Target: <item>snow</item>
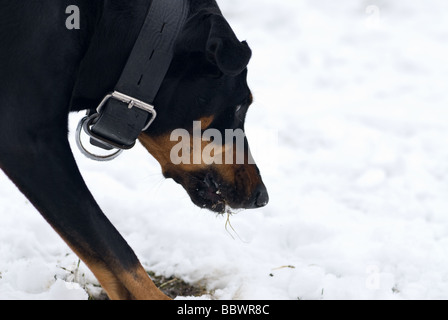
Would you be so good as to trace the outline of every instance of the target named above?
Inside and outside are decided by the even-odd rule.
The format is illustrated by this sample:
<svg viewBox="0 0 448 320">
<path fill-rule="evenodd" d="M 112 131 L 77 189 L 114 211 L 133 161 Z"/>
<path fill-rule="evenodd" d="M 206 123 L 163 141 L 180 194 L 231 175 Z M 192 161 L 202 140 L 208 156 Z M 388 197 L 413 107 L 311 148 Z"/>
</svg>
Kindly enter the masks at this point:
<svg viewBox="0 0 448 320">
<path fill-rule="evenodd" d="M 217 0 L 240 39 L 247 39 L 253 50 L 249 82 L 255 97 L 246 125 L 253 152 L 270 193 L 271 203 L 264 209 L 242 212 L 229 218 L 235 232 L 226 223 L 226 218 L 195 207 L 181 187 L 161 176 L 159 166 L 140 145 L 109 164 L 95 163 L 85 158 L 76 150 L 72 133 L 70 137 L 78 163 L 92 192 L 107 215 L 133 248 L 146 268 L 158 274 L 177 277 L 189 282 L 204 282 L 212 294 L 204 299 L 448 299 L 448 291 L 448 117 L 446 78 L 448 74 L 448 25 L 445 18 L 448 4 L 441 0 L 369 0 Z M 7 178 L 0 174 L 0 299 L 88 299 L 86 291 L 99 292 L 94 277 L 54 232 Z M 71 131 L 82 114 L 71 116 Z"/>
</svg>

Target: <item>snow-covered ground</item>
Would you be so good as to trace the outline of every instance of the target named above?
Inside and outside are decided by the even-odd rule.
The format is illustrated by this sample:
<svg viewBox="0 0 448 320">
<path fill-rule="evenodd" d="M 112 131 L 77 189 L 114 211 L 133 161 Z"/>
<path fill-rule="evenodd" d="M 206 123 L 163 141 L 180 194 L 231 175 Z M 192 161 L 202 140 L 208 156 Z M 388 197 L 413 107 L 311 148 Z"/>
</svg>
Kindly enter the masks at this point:
<svg viewBox="0 0 448 320">
<path fill-rule="evenodd" d="M 226 227 L 226 219 L 195 207 L 181 187 L 161 176 L 158 164 L 139 146 L 110 164 L 92 163 L 75 150 L 80 167 L 91 190 L 107 215 L 132 246 L 147 269 L 166 276 L 175 276 L 189 282 L 203 282 L 212 293 L 212 299 L 448 299 L 448 81 L 448 3 L 443 0 L 218 0 L 225 14 L 241 39 L 247 39 L 254 51 L 249 81 L 256 100 L 247 118 L 247 134 L 271 197 L 269 206 L 260 210 L 240 212 L 229 220 L 237 233 Z M 0 174 L 0 299 L 87 299 L 86 287 L 94 291 L 92 274 L 67 247 L 7 178 Z M 82 114 L 71 117 L 71 131 Z"/>
</svg>

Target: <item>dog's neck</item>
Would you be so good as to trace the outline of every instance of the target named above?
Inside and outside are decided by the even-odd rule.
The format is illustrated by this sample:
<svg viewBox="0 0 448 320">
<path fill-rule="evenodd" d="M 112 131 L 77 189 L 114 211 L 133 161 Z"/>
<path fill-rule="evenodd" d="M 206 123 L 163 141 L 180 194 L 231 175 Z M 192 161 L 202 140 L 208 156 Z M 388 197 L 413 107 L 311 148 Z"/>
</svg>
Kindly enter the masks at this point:
<svg viewBox="0 0 448 320">
<path fill-rule="evenodd" d="M 71 111 L 77 111 L 96 108 L 103 97 L 114 89 L 136 40 L 149 8 L 153 0 L 135 0 L 127 2 L 110 0 L 102 0 L 92 11 L 92 3 L 85 3 L 89 8 L 85 17 L 87 24 L 84 31 L 81 30 L 81 47 L 86 51 L 80 64 L 76 83 L 71 101 Z M 204 8 L 212 8 L 219 11 L 216 0 L 190 0 L 190 17 Z"/>
</svg>

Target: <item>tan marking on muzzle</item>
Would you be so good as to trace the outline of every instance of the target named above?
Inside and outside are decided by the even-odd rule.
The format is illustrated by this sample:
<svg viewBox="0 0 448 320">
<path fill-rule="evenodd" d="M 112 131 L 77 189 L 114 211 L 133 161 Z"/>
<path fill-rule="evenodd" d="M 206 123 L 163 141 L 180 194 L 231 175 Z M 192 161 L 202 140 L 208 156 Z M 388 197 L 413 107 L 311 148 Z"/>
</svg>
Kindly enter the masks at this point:
<svg viewBox="0 0 448 320">
<path fill-rule="evenodd" d="M 244 154 L 244 163 L 240 164 L 236 164 L 237 156 L 237 150 L 236 146 L 228 145 L 223 145 L 213 148 L 212 156 L 222 159 L 222 164 L 206 164 L 202 156 L 204 148 L 209 148 L 211 144 L 209 141 L 195 141 L 191 138 L 190 147 L 192 151 L 194 144 L 201 146 L 198 151 L 190 152 L 189 163 L 174 164 L 171 160 L 171 151 L 174 146 L 180 142 L 171 140 L 170 135 L 166 135 L 157 137 L 152 137 L 143 133 L 139 138 L 140 142 L 159 163 L 165 176 L 173 177 L 184 177 L 186 173 L 192 173 L 212 169 L 217 172 L 224 182 L 228 185 L 238 189 L 249 197 L 262 181 L 261 177 L 258 172 L 257 165 L 249 163 L 250 154 Z M 233 146 L 233 164 L 226 164 L 225 159 L 225 155 Z M 195 157 L 201 159 L 200 163 L 194 164 Z"/>
</svg>

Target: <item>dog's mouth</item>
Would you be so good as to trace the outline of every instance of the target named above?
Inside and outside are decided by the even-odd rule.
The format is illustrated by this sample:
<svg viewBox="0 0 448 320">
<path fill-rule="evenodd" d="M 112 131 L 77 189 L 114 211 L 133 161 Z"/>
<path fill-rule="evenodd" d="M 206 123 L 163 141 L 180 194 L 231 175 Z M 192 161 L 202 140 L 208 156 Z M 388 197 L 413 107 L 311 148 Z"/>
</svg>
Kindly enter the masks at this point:
<svg viewBox="0 0 448 320">
<path fill-rule="evenodd" d="M 249 188 L 243 182 L 231 183 L 227 183 L 214 169 L 205 171 L 181 175 L 183 178 L 178 177 L 173 177 L 176 182 L 182 185 L 189 195 L 194 204 L 201 208 L 208 209 L 217 213 L 222 214 L 231 209 L 251 209 L 264 207 L 268 203 L 269 199 L 264 183 L 260 182 L 253 188 Z"/>
<path fill-rule="evenodd" d="M 219 182 L 214 178 L 212 173 L 209 172 L 204 175 L 200 177 L 195 177 L 190 180 L 194 181 L 193 185 L 187 186 L 182 184 L 188 193 L 193 203 L 202 208 L 210 210 L 217 213 L 225 213 L 227 205 L 229 207 L 229 201 L 225 195 L 226 193 L 224 184 L 221 182 Z"/>
<path fill-rule="evenodd" d="M 174 177 L 169 174 L 164 175 L 168 178 L 172 178 L 186 190 L 190 198 L 194 204 L 201 208 L 210 210 L 216 213 L 223 214 L 230 208 L 241 208 L 242 206 L 238 204 L 238 200 L 234 199 L 235 189 L 229 186 L 214 173 L 214 171 L 207 171 L 205 172 L 197 172 L 193 174 L 192 173 Z"/>
<path fill-rule="evenodd" d="M 202 182 L 203 184 L 203 188 L 199 189 L 198 194 L 202 201 L 202 207 L 205 207 L 215 212 L 224 213 L 227 205 L 225 198 L 224 199 L 222 188 L 223 184 L 216 181 L 213 177 L 211 173 L 207 173 L 204 178 Z"/>
</svg>

